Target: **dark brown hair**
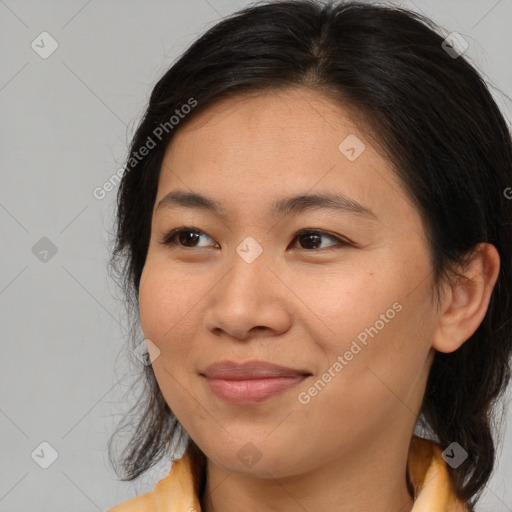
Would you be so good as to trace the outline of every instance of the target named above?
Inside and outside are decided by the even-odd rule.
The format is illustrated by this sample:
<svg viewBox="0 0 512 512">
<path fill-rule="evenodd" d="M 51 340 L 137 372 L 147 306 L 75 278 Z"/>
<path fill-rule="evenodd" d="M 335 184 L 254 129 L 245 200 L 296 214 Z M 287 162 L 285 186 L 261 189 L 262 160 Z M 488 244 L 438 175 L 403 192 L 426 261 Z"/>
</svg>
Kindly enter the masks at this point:
<svg viewBox="0 0 512 512">
<path fill-rule="evenodd" d="M 512 184 L 512 144 L 510 131 L 483 78 L 462 54 L 455 59 L 445 51 L 441 30 L 430 19 L 404 9 L 357 2 L 286 1 L 258 3 L 223 19 L 192 44 L 155 85 L 145 113 L 133 137 L 118 195 L 115 245 L 109 265 L 121 283 L 132 324 L 133 349 L 144 339 L 138 333 L 138 299 L 139 283 L 148 248 L 152 215 L 164 152 L 175 131 L 217 99 L 259 89 L 278 89 L 305 86 L 353 108 L 378 140 L 423 219 L 430 246 L 435 293 L 444 279 L 452 279 L 468 260 L 478 242 L 492 243 L 499 251 L 501 267 L 486 315 L 474 334 L 454 353 L 435 353 L 422 405 L 420 423 L 443 450 L 455 440 L 470 454 L 467 460 L 455 470 L 450 468 L 457 493 L 472 510 L 491 475 L 495 462 L 495 442 L 493 430 L 497 403 L 511 376 L 512 326 L 512 203 L 504 193 Z M 151 366 L 141 366 L 145 389 L 130 412 L 137 411 L 135 426 L 127 413 L 123 426 L 134 430 L 120 460 L 126 480 L 134 480 L 170 452 L 180 426 L 161 393 Z M 192 97 L 197 105 L 176 127 L 169 124 L 170 115 L 186 111 Z M 117 467 L 112 442 L 121 428 L 109 440 L 109 460 Z M 150 139 L 156 143 L 142 159 L 140 150 Z"/>
</svg>

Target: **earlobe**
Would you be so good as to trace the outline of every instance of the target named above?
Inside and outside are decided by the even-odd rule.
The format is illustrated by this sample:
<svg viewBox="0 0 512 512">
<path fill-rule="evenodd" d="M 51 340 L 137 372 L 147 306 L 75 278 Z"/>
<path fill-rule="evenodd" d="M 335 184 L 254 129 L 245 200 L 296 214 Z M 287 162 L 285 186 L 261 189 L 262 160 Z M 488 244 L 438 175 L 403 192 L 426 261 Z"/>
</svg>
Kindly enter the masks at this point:
<svg viewBox="0 0 512 512">
<path fill-rule="evenodd" d="M 462 272 L 464 278 L 456 277 L 445 295 L 433 341 L 431 346 L 440 352 L 450 353 L 458 349 L 468 339 L 472 336 L 485 317 L 493 290 L 499 274 L 500 262 L 499 254 L 495 246 L 487 243 L 479 243 L 475 251 L 472 260 Z"/>
</svg>

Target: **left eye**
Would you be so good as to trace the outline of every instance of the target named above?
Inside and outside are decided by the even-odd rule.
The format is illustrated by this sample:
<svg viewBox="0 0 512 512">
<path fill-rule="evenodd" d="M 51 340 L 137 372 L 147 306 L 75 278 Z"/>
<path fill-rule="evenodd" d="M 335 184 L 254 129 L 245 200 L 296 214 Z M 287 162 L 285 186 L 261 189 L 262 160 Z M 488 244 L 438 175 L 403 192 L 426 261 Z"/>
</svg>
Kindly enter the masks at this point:
<svg viewBox="0 0 512 512">
<path fill-rule="evenodd" d="M 207 238 L 211 238 L 199 229 L 183 227 L 172 230 L 168 235 L 167 234 L 161 243 L 165 245 L 176 245 L 182 248 L 191 248 L 202 247 L 193 245 L 196 242 L 204 235 Z M 318 241 L 323 237 L 332 239 L 340 246 L 348 246 L 350 243 L 336 236 L 328 234 L 318 230 L 302 230 L 296 234 L 293 240 L 298 239 L 303 244 L 310 245 L 308 244 L 318 245 Z M 316 250 L 321 249 L 326 247 L 314 247 L 308 249 Z M 180 243 L 175 242 L 176 237 Z M 191 246 L 186 244 L 192 244 Z"/>
<path fill-rule="evenodd" d="M 296 234 L 294 238 L 300 240 L 303 244 L 305 240 L 307 244 L 308 243 L 312 243 L 316 245 L 315 241 L 321 240 L 322 237 L 328 239 L 333 240 L 338 243 L 327 248 L 333 247 L 333 249 L 336 245 L 341 246 L 346 246 L 350 245 L 348 242 L 336 236 L 316 230 L 303 230 Z M 321 249 L 326 247 L 313 247 L 313 250 Z"/>
</svg>

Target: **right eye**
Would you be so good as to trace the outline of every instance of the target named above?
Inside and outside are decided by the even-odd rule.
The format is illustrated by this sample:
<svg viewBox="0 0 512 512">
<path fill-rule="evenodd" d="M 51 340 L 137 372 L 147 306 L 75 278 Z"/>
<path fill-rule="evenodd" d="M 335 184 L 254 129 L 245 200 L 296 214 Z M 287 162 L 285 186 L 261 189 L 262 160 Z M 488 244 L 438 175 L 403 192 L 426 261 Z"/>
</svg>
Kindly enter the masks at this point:
<svg viewBox="0 0 512 512">
<path fill-rule="evenodd" d="M 200 239 L 201 235 L 204 235 L 208 238 L 212 239 L 202 231 L 194 228 L 183 226 L 182 227 L 174 229 L 163 237 L 165 238 L 160 243 L 168 246 L 175 245 L 179 247 L 188 248 L 203 247 L 205 246 L 198 246 L 192 245 Z M 177 237 L 178 242 L 174 241 Z"/>
</svg>

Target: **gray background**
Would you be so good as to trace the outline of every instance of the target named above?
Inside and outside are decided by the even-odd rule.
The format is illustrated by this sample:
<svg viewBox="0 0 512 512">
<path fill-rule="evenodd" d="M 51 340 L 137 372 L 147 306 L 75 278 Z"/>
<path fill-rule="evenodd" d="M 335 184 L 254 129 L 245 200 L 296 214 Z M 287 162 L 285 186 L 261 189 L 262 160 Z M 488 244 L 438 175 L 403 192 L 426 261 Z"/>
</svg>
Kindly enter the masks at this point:
<svg viewBox="0 0 512 512">
<path fill-rule="evenodd" d="M 111 227 L 116 189 L 99 201 L 91 193 L 121 167 L 128 143 L 157 79 L 196 37 L 218 20 L 250 2 L 238 0 L 137 1 L 99 0 L 48 1 L 0 0 L 0 33 L 3 63 L 0 69 L 0 103 L 2 162 L 0 197 L 1 256 L 0 305 L 2 336 L 2 357 L 0 361 L 0 512 L 103 510 L 149 490 L 168 472 L 172 461 L 165 461 L 134 483 L 118 482 L 107 458 L 106 443 L 117 421 L 137 396 L 136 390 L 129 392 L 135 373 L 127 364 L 126 321 L 119 293 L 106 272 L 108 231 Z M 512 114 L 512 0 L 418 0 L 399 2 L 404 6 L 425 13 L 448 31 L 462 33 L 470 45 L 466 53 L 489 82 L 501 90 L 492 92 L 510 121 Z M 499 466 L 491 481 L 479 510 L 512 511 L 512 466 L 512 408 L 508 409 L 503 444 L 498 447 Z M 46 440 L 59 454 L 49 469 L 42 469 L 30 456 Z M 46 30 L 58 44 L 57 50 L 45 60 L 30 45 Z M 45 50 L 52 48 L 46 35 Z"/>
</svg>

